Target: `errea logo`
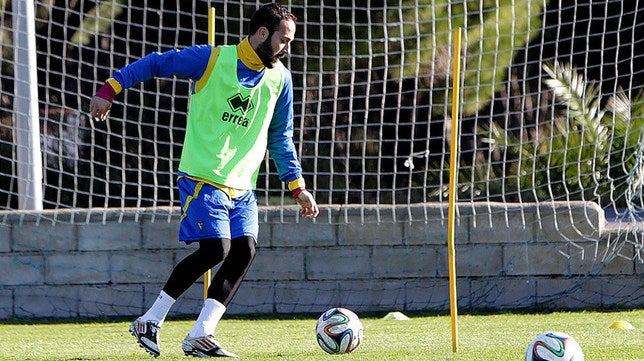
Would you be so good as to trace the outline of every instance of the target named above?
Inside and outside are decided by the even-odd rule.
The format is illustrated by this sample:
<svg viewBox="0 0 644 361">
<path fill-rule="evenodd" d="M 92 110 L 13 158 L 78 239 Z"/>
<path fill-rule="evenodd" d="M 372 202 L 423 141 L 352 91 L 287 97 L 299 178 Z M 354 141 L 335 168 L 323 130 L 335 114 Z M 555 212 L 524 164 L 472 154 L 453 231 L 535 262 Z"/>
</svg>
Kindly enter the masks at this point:
<svg viewBox="0 0 644 361">
<path fill-rule="evenodd" d="M 235 113 L 240 111 L 245 112 L 252 110 L 254 106 L 250 97 L 251 96 L 243 97 L 239 92 L 237 94 L 231 97 L 227 100 L 230 107 Z"/>
<path fill-rule="evenodd" d="M 246 113 L 252 109 L 253 109 L 254 105 L 251 100 L 250 96 L 245 97 L 238 93 L 233 96 L 227 99 L 228 104 L 233 112 L 240 112 L 244 115 L 239 115 L 232 113 L 224 112 L 221 119 L 222 121 L 231 123 L 245 127 L 249 127 L 249 118 L 245 117 Z"/>
</svg>

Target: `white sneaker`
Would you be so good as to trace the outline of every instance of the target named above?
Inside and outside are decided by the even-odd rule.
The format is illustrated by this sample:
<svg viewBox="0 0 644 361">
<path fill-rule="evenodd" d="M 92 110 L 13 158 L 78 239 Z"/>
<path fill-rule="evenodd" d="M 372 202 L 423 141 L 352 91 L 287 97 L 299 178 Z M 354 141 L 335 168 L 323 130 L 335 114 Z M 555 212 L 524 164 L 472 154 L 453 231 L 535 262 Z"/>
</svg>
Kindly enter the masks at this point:
<svg viewBox="0 0 644 361">
<path fill-rule="evenodd" d="M 239 356 L 224 349 L 218 341 L 211 334 L 206 336 L 192 338 L 187 335 L 182 344 L 182 348 L 186 356 L 191 356 L 203 358 L 216 357 L 224 357 L 239 358 Z"/>
<path fill-rule="evenodd" d="M 142 322 L 140 318 L 137 318 L 131 325 L 129 329 L 130 333 L 136 338 L 140 347 L 144 348 L 144 350 L 156 358 L 160 355 L 158 336 L 159 327 L 157 322 L 151 321 Z"/>
</svg>

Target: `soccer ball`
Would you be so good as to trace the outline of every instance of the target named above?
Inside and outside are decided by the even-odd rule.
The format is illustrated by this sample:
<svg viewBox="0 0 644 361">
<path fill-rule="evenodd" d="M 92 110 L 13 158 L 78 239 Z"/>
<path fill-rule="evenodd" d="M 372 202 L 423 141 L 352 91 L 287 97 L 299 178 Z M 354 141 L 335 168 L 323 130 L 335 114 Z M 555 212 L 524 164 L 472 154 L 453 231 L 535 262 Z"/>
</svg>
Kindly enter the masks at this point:
<svg viewBox="0 0 644 361">
<path fill-rule="evenodd" d="M 584 361 L 584 356 L 580 346 L 570 335 L 559 332 L 549 332 L 538 335 L 531 343 L 526 352 L 525 361 Z"/>
<path fill-rule="evenodd" d="M 363 338 L 363 326 L 357 315 L 348 309 L 338 307 L 330 309 L 321 315 L 317 322 L 316 329 L 317 340 L 320 347 L 329 354 L 338 354 L 349 353 L 355 350 L 359 345 Z"/>
</svg>

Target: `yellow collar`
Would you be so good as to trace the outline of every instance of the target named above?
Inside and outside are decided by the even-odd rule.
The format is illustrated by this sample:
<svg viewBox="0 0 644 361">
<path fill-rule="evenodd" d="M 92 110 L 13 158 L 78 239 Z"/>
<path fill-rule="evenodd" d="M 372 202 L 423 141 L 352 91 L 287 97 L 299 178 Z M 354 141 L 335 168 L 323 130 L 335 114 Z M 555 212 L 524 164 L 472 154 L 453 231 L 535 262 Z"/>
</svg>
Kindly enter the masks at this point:
<svg viewBox="0 0 644 361">
<path fill-rule="evenodd" d="M 241 43 L 237 45 L 237 49 L 238 57 L 249 69 L 257 71 L 264 69 L 264 65 L 255 51 L 252 47 L 247 36 Z"/>
</svg>

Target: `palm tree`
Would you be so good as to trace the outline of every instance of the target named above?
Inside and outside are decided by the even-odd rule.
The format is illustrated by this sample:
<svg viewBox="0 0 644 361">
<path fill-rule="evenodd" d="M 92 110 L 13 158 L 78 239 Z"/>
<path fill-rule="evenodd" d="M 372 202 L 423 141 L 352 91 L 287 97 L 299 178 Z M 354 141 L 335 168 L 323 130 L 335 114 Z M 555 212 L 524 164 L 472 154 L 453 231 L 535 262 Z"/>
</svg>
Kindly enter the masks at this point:
<svg viewBox="0 0 644 361">
<path fill-rule="evenodd" d="M 504 152 L 511 164 L 496 165 L 486 164 L 495 176 L 503 175 L 507 178 L 515 178 L 518 182 L 508 182 L 503 192 L 521 195 L 523 200 L 554 200 L 561 199 L 594 201 L 604 206 L 632 207 L 636 199 L 641 201 L 644 170 L 644 152 L 642 142 L 644 138 L 644 102 L 640 93 L 631 101 L 621 89 L 605 100 L 598 85 L 588 81 L 571 66 L 556 63 L 543 65 L 544 71 L 551 77 L 543 81 L 560 101 L 555 106 L 555 116 L 553 121 L 539 127 L 534 138 L 523 142 L 515 135 L 501 130 L 494 124 L 483 130 L 488 135 L 484 139 L 494 151 Z"/>
</svg>

